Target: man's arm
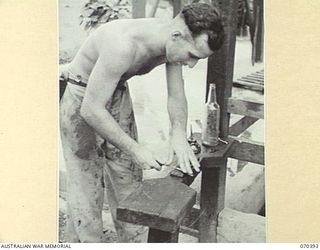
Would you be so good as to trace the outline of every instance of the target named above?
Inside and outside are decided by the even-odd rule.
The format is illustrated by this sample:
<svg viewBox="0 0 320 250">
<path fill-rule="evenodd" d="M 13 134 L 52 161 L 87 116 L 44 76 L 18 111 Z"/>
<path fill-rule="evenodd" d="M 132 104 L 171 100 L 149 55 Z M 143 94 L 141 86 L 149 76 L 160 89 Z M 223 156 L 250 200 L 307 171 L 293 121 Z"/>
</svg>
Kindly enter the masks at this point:
<svg viewBox="0 0 320 250">
<path fill-rule="evenodd" d="M 86 121 L 89 125 L 93 127 L 98 134 L 121 150 L 131 155 L 136 163 L 143 168 L 148 169 L 153 167 L 158 169 L 159 167 L 152 153 L 142 147 L 121 129 L 110 113 L 105 108 L 106 104 L 111 98 L 122 75 L 127 71 L 131 64 L 134 56 L 134 50 L 129 46 L 123 46 L 117 45 L 117 48 L 113 49 L 106 48 L 105 51 L 100 51 L 100 55 L 90 75 L 86 91 L 81 108 L 80 114 Z"/>
<path fill-rule="evenodd" d="M 169 158 L 169 162 L 173 160 L 173 155 L 176 154 L 181 170 L 190 174 L 192 174 L 192 170 L 190 164 L 193 166 L 196 171 L 199 171 L 199 164 L 194 154 L 187 141 L 187 136 L 186 132 L 188 112 L 187 106 L 187 102 L 184 89 L 184 84 L 182 74 L 182 66 L 179 64 L 171 64 L 167 63 L 166 66 L 167 86 L 168 90 L 168 101 L 167 106 L 171 124 L 171 129 L 170 133 L 171 137 L 171 148 Z"/>
</svg>

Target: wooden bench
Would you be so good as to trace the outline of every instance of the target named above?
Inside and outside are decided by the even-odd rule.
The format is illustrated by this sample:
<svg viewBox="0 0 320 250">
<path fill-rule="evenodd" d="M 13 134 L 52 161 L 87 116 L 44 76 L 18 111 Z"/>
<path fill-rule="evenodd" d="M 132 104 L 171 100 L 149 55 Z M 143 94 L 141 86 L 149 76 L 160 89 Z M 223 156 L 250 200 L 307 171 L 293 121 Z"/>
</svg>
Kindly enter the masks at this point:
<svg viewBox="0 0 320 250">
<path fill-rule="evenodd" d="M 139 189 L 136 190 L 120 203 L 117 209 L 117 219 L 127 222 L 140 225 L 148 226 L 149 228 L 148 242 L 153 243 L 178 242 L 178 236 L 181 223 L 186 214 L 191 210 L 196 200 L 196 191 L 181 182 L 179 178 L 168 176 L 169 177 L 148 180 L 144 181 Z"/>
</svg>

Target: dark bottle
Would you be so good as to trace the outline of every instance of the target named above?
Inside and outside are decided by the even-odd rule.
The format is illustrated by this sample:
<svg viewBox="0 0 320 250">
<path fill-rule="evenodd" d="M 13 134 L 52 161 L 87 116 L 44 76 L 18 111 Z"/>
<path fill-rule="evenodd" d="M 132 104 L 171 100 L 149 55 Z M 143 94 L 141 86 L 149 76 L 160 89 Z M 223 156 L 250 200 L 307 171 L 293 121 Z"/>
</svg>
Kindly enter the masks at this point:
<svg viewBox="0 0 320 250">
<path fill-rule="evenodd" d="M 204 116 L 202 134 L 202 144 L 206 146 L 214 146 L 218 145 L 219 139 L 219 133 L 220 111 L 220 107 L 217 102 L 216 95 L 216 89 L 215 84 L 211 83 L 209 87 L 209 91 L 207 101 L 205 105 L 205 109 Z"/>
</svg>

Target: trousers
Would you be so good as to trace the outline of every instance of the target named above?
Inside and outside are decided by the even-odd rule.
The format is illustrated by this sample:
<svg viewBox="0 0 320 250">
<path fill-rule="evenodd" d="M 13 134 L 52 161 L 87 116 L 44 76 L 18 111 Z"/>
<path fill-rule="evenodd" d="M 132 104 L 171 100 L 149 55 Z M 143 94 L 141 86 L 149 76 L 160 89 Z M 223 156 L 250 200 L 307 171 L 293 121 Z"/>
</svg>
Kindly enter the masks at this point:
<svg viewBox="0 0 320 250">
<path fill-rule="evenodd" d="M 141 185 L 142 177 L 142 170 L 131 161 L 130 156 L 120 150 L 99 136 L 94 130 L 80 115 L 80 111 L 81 105 L 85 91 L 84 87 L 68 83 L 66 89 L 60 102 L 60 132 L 67 175 L 67 206 L 66 239 L 69 242 L 93 242 L 95 243 L 104 242 L 102 211 L 104 199 L 104 193 L 106 193 L 114 224 L 118 238 L 118 242 L 146 242 L 147 228 L 119 221 L 116 217 L 116 209 L 120 201 L 126 197 Z M 115 91 L 110 101 L 106 104 L 106 108 L 124 131 L 135 140 L 137 140 L 137 131 L 132 104 L 127 83 L 123 82 Z"/>
</svg>

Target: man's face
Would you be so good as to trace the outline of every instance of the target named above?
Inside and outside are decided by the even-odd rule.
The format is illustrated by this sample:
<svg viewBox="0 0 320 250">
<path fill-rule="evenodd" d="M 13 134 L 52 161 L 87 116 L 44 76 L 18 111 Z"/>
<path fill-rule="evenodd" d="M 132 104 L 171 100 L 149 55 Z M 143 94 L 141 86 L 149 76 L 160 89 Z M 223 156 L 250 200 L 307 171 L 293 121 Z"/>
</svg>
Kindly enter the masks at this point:
<svg viewBox="0 0 320 250">
<path fill-rule="evenodd" d="M 178 31 L 172 33 L 171 39 L 167 42 L 166 49 L 166 56 L 168 61 L 172 63 L 178 62 L 184 65 L 188 65 L 191 69 L 196 65 L 199 59 L 203 59 L 209 57 L 214 52 L 209 49 L 208 43 L 208 36 L 205 32 L 193 38 L 190 33 L 191 32 L 187 32 L 183 35 Z"/>
</svg>

